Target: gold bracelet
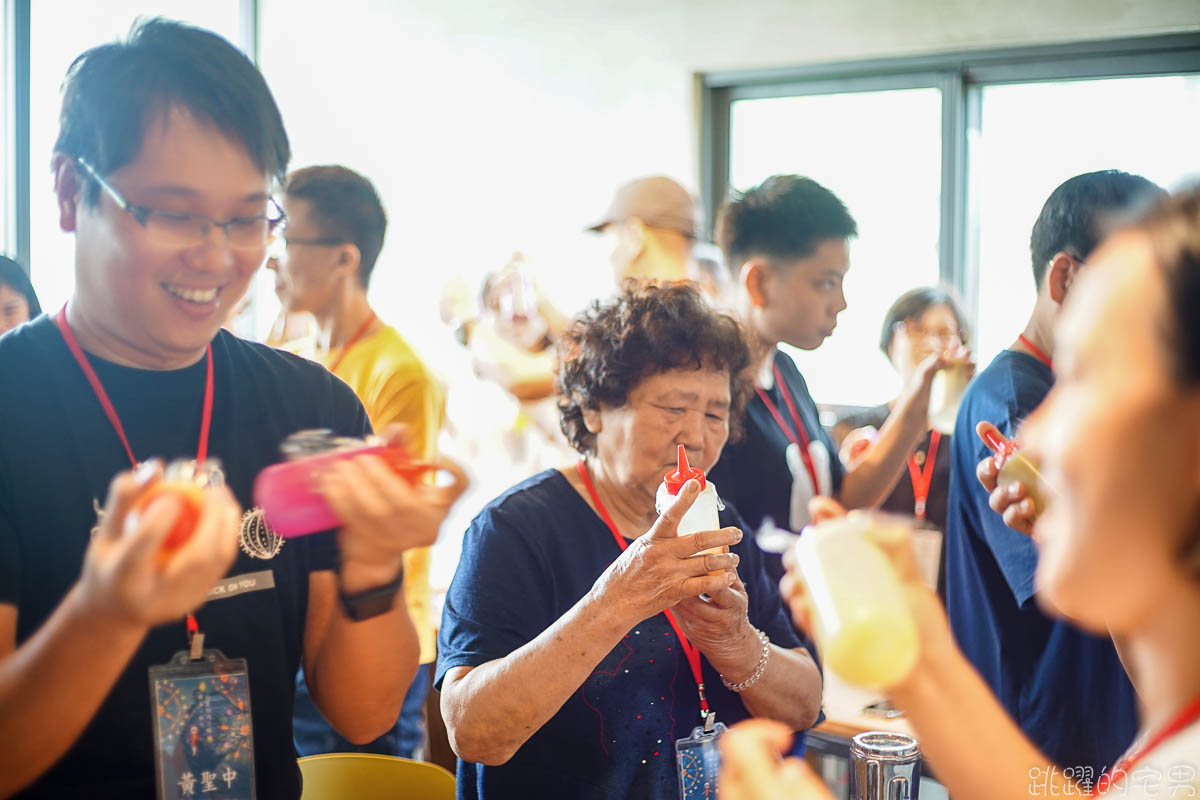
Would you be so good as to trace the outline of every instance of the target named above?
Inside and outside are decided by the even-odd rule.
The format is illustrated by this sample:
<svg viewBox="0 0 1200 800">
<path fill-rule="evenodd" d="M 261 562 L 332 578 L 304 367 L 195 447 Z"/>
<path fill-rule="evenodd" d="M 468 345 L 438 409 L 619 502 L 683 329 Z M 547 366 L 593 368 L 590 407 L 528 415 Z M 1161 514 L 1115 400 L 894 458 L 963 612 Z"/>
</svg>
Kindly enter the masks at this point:
<svg viewBox="0 0 1200 800">
<path fill-rule="evenodd" d="M 770 639 L 763 631 L 755 629 L 761 643 L 762 648 L 759 660 L 753 673 L 745 680 L 738 683 L 730 683 L 722 674 L 720 677 L 725 687 L 730 690 L 739 693 L 751 687 L 761 678 L 765 671 L 770 654 Z"/>
</svg>

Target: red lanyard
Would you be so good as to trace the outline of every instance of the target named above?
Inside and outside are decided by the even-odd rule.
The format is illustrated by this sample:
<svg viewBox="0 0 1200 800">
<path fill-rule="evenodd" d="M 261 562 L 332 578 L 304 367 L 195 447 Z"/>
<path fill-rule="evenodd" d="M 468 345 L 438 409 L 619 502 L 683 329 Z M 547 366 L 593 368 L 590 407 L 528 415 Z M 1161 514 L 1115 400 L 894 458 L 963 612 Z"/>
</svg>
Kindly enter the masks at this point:
<svg viewBox="0 0 1200 800">
<path fill-rule="evenodd" d="M 931 432 L 930 441 L 923 470 L 917 463 L 914 456 L 910 455 L 907 461 L 914 497 L 914 514 L 919 519 L 924 520 L 926 515 L 928 497 L 933 476 L 941 433 L 935 430 Z"/>
<path fill-rule="evenodd" d="M 775 383 L 784 399 L 794 424 L 794 431 L 785 422 L 777 406 L 763 389 L 756 385 L 755 389 L 760 399 L 771 414 L 779 427 L 791 443 L 797 445 L 804 464 L 812 482 L 814 494 L 820 494 L 820 486 L 809 448 L 810 444 L 806 429 L 799 415 L 794 399 L 784 381 L 777 365 L 772 365 Z"/>
<path fill-rule="evenodd" d="M 1111 770 L 1102 775 L 1095 785 L 1092 794 L 1096 796 L 1106 793 L 1114 784 L 1116 777 L 1127 775 L 1134 766 L 1167 740 L 1200 719 L 1200 697 L 1197 697 L 1154 736 L 1116 763 Z"/>
<path fill-rule="evenodd" d="M 665 609 L 663 613 L 679 640 L 698 688 L 701 717 L 704 721 L 706 732 L 711 730 L 715 715 L 710 710 L 706 697 L 701 668 L 701 656 L 699 650 L 687 640 L 669 609 Z M 592 482 L 585 462 L 581 459 L 577 464 L 577 470 L 599 514 L 608 527 L 622 552 L 626 550 L 628 543 L 622 535 L 600 499 Z"/>
<path fill-rule="evenodd" d="M 1036 358 L 1048 367 L 1052 369 L 1052 359 L 1048 356 L 1023 334 L 1018 335 L 1019 341 L 1025 345 L 1033 354 Z"/>
<path fill-rule="evenodd" d="M 133 467 L 137 468 L 138 464 L 117 413 L 98 376 L 85 356 L 66 319 L 66 305 L 56 314 L 55 321 L 68 347 L 92 388 L 105 413 L 121 442 Z M 212 412 L 214 384 L 212 348 L 210 343 L 206 348 L 207 370 L 203 410 L 196 460 L 199 464 L 206 460 Z"/>
<path fill-rule="evenodd" d="M 138 464 L 117 413 L 97 374 L 86 357 L 66 319 L 66 303 L 55 316 L 55 322 L 66 344 L 92 388 L 107 417 L 125 449 L 132 466 L 136 469 Z M 213 403 L 214 378 L 211 342 L 206 349 L 207 371 L 201 425 L 196 458 L 197 464 L 206 461 Z M 193 615 L 188 613 L 186 622 L 190 640 L 198 631 L 198 626 Z"/>
<path fill-rule="evenodd" d="M 373 311 L 367 319 L 360 327 L 342 346 L 337 356 L 333 362 L 328 365 L 329 372 L 334 372 L 352 347 L 360 340 L 377 317 Z"/>
</svg>

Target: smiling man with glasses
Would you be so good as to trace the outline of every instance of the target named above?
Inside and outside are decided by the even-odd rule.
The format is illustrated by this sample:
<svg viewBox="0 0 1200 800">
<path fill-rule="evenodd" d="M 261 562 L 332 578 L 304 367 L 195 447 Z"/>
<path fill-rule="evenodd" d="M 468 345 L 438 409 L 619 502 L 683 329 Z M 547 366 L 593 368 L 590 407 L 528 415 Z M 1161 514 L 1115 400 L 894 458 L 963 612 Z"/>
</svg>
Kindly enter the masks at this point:
<svg viewBox="0 0 1200 800">
<path fill-rule="evenodd" d="M 322 713 L 352 741 L 369 741 L 392 726 L 417 666 L 417 642 L 403 596 L 403 553 L 431 541 L 462 484 L 459 469 L 452 487 L 410 486 L 373 456 L 349 460 L 319 477 L 319 488 L 344 522 L 342 529 L 284 542 L 250 514 L 252 481 L 263 468 L 279 460 L 281 440 L 300 429 L 327 428 L 340 435 L 363 436 L 372 429 L 354 393 L 321 366 L 240 339 L 220 329 L 284 225 L 270 192 L 284 176 L 291 151 L 278 110 L 262 76 L 247 58 L 214 33 L 154 19 L 137 27 L 127 41 L 95 47 L 76 59 L 67 76 L 53 170 L 60 226 L 75 237 L 75 287 L 67 306 L 0 339 L 0 397 L 0 739 L 0 796 L 122 798 L 155 796 L 187 796 L 220 789 L 225 797 L 299 798 L 301 786 L 290 729 L 295 675 L 303 661 Z M 161 547 L 183 510 L 171 496 L 130 512 L 158 476 L 152 459 L 219 459 L 223 486 L 202 492 L 194 534 L 172 552 Z M 179 662 L 207 678 L 160 677 Z M 226 659 L 242 671 L 216 672 Z"/>
</svg>

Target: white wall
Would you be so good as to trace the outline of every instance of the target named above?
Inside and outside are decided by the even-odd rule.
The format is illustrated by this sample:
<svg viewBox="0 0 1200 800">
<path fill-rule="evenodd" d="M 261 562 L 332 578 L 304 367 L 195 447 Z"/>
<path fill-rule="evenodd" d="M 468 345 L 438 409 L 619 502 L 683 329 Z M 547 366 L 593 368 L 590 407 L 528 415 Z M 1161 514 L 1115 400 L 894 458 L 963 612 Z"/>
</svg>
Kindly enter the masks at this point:
<svg viewBox="0 0 1200 800">
<path fill-rule="evenodd" d="M 372 287 L 372 302 L 442 371 L 464 387 L 462 355 L 438 320 L 436 303 L 442 285 L 456 272 L 474 281 L 519 249 L 525 252 L 544 287 L 569 311 L 612 288 L 602 242 L 580 230 L 603 210 L 616 184 L 645 173 L 667 173 L 697 189 L 699 171 L 696 72 L 878 57 L 982 47 L 1105 38 L 1200 28 L 1200 7 L 1195 0 L 844 0 L 832 3 L 785 0 L 605 0 L 584 3 L 541 0 L 446 0 L 428 3 L 345 0 L 338 2 L 263 0 L 261 64 L 278 99 L 294 145 L 296 166 L 337 162 L 362 171 L 375 181 L 391 214 L 391 228 Z M 478 475 L 472 496 L 464 499 L 446 531 L 461 531 L 479 506 L 520 477 L 503 468 L 487 469 L 486 454 L 470 461 L 489 475 Z M 435 558 L 434 585 L 446 585 L 457 560 L 458 535 L 446 535 Z M 502 403 L 475 387 L 464 389 L 473 418 L 481 405 L 503 415 Z"/>
<path fill-rule="evenodd" d="M 583 225 L 601 212 L 616 184 L 641 174 L 665 172 L 698 189 L 698 114 L 694 73 L 707 70 L 769 66 L 1200 29 L 1200 6 L 1193 0 L 845 0 L 836 3 L 789 0 L 612 0 L 588 3 L 539 0 L 450 0 L 438 3 L 343 0 L 337 3 L 263 0 L 261 60 L 293 139 L 297 166 L 338 161 L 363 171 L 378 184 L 393 221 L 372 294 L 377 305 L 435 359 L 447 341 L 436 321 L 436 294 L 449 274 L 463 272 L 472 277 L 501 264 L 514 249 L 525 250 L 544 284 L 570 308 L 609 288 L 602 243 L 579 232 Z"/>
</svg>

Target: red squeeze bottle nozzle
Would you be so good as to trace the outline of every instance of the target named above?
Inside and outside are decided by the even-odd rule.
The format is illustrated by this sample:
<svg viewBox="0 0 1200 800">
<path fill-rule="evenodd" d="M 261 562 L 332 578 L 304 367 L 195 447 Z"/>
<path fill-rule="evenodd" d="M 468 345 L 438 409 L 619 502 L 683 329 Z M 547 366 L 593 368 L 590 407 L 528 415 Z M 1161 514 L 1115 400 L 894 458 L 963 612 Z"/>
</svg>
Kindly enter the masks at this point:
<svg viewBox="0 0 1200 800">
<path fill-rule="evenodd" d="M 676 471 L 664 475 L 664 481 L 670 494 L 676 496 L 685 483 L 690 479 L 698 480 L 702 492 L 706 487 L 706 480 L 704 471 L 690 466 L 685 451 L 684 445 L 678 445 L 677 466 Z"/>
<path fill-rule="evenodd" d="M 1007 460 L 1015 452 L 1016 448 L 1015 442 L 1005 437 L 1001 434 L 994 430 L 989 429 L 982 434 L 984 441 L 995 453 L 993 460 L 997 468 L 1002 467 Z"/>
</svg>

